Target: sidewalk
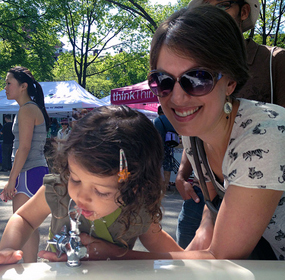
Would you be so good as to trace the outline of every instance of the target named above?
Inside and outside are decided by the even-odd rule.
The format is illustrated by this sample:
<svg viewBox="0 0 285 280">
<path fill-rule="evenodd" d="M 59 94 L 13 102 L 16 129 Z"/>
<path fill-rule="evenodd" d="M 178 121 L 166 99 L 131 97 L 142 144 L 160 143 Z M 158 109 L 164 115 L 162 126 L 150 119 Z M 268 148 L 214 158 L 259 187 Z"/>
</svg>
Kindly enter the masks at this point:
<svg viewBox="0 0 285 280">
<path fill-rule="evenodd" d="M 167 232 L 176 240 L 176 233 L 177 221 L 178 215 L 181 209 L 182 201 L 181 197 L 180 197 L 179 193 L 172 188 L 169 192 L 168 190 L 164 199 L 163 198 L 163 203 L 164 213 L 162 222 L 161 222 L 163 230 Z M 12 204 L 11 200 L 6 203 L 0 200 L 0 213 L 1 211 L 0 219 L 0 238 L 1 238 L 7 222 L 12 214 Z M 50 222 L 50 215 L 39 228 L 40 234 L 40 244 L 39 249 L 42 250 L 46 247 L 47 242 L 48 230 Z M 8 179 L 8 173 L 0 172 L 0 194 Z M 138 240 L 134 248 L 136 250 L 145 250 Z"/>
</svg>

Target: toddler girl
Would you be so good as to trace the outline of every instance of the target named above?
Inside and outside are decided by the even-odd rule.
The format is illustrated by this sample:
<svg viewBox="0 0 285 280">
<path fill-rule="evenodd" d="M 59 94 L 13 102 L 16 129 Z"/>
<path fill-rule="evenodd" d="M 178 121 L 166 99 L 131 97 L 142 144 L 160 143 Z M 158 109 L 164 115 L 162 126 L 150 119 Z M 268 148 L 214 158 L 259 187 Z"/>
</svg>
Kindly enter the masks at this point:
<svg viewBox="0 0 285 280">
<path fill-rule="evenodd" d="M 147 250 L 155 252 L 162 252 L 182 250 L 168 234 L 161 229 L 159 222 L 162 218 L 161 201 L 164 192 L 160 170 L 163 156 L 163 151 L 158 133 L 150 120 L 144 115 L 125 106 L 103 106 L 96 109 L 77 122 L 71 132 L 68 140 L 60 152 L 57 161 L 60 175 L 49 174 L 44 179 L 44 184 L 33 199 L 23 206 L 9 221 L 4 232 L 0 245 L 3 254 L 9 255 L 11 262 L 17 261 L 22 253 L 13 251 L 20 249 L 31 232 L 41 224 L 49 213 L 52 213 L 51 227 L 50 231 L 51 235 L 59 233 L 63 225 L 69 227 L 68 204 L 71 197 L 83 213 L 80 218 L 80 231 L 110 242 L 127 249 L 132 249 L 138 237 Z M 48 256 L 49 253 L 42 253 L 42 257 Z"/>
</svg>

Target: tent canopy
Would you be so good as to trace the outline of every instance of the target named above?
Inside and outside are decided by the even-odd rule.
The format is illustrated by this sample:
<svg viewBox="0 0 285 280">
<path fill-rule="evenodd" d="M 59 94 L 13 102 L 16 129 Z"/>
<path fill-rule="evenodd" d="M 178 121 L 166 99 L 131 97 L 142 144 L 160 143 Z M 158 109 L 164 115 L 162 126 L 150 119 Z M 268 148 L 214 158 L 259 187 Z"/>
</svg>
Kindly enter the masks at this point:
<svg viewBox="0 0 285 280">
<path fill-rule="evenodd" d="M 154 103 L 156 108 L 157 110 L 158 104 L 158 98 L 151 91 L 148 85 L 148 81 L 145 81 L 134 85 L 113 89 L 111 91 L 111 104 L 122 104 L 129 105 L 127 104 L 147 103 Z"/>
<path fill-rule="evenodd" d="M 92 108 L 104 105 L 100 100 L 87 91 L 74 80 L 71 81 L 47 82 L 39 82 L 43 90 L 47 112 L 50 114 L 54 113 L 67 112 L 71 112 L 73 108 Z M 0 93 L 0 113 L 17 113 L 19 109 L 19 106 L 15 100 L 7 100 L 5 90 L 1 90 Z"/>
</svg>

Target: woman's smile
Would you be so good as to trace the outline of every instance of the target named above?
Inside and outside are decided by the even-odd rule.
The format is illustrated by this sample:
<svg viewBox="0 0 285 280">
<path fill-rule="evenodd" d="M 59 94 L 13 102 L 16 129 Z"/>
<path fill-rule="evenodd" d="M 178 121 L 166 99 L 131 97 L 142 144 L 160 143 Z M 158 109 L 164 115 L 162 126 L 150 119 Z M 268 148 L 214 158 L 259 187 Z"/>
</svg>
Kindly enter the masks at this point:
<svg viewBox="0 0 285 280">
<path fill-rule="evenodd" d="M 175 114 L 179 116 L 180 117 L 186 117 L 192 115 L 198 111 L 199 109 L 199 107 L 197 107 L 194 109 L 182 110 L 174 109 Z"/>
</svg>

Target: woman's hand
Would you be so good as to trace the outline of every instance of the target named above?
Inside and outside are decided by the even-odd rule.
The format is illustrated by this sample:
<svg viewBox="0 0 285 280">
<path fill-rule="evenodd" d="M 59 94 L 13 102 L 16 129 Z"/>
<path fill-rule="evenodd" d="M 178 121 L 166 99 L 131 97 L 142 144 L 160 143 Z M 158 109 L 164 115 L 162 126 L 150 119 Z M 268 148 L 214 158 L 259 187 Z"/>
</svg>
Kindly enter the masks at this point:
<svg viewBox="0 0 285 280">
<path fill-rule="evenodd" d="M 196 232 L 195 236 L 191 242 L 187 247 L 186 250 L 206 250 L 209 246 L 211 244 L 213 233 L 213 227 L 207 229 L 203 227 L 199 227 L 199 228 Z"/>
<path fill-rule="evenodd" d="M 195 236 L 191 242 L 186 249 L 186 251 L 193 250 L 206 250 L 210 245 L 212 241 L 213 234 L 214 228 L 213 220 L 209 209 L 205 206 L 201 223 L 199 227 L 196 232 Z"/>
<path fill-rule="evenodd" d="M 23 256 L 23 252 L 19 250 L 16 250 L 7 248 L 0 251 L 0 264 L 12 264 L 16 263 L 20 260 L 21 260 Z"/>
<path fill-rule="evenodd" d="M 15 184 L 16 182 L 9 180 L 7 184 L 4 187 L 3 193 L 4 195 L 4 201 L 12 200 L 15 195 L 17 191 L 15 187 Z"/>
</svg>

